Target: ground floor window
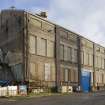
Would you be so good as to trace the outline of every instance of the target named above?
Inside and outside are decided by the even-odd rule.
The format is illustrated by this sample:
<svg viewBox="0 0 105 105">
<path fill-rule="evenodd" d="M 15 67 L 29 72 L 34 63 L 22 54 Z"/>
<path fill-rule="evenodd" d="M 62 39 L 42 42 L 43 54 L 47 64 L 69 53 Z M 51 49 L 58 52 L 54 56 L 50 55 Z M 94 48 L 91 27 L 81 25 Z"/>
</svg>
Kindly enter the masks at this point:
<svg viewBox="0 0 105 105">
<path fill-rule="evenodd" d="M 48 63 L 46 63 L 45 66 L 45 81 L 50 81 L 51 77 L 51 65 Z"/>
</svg>

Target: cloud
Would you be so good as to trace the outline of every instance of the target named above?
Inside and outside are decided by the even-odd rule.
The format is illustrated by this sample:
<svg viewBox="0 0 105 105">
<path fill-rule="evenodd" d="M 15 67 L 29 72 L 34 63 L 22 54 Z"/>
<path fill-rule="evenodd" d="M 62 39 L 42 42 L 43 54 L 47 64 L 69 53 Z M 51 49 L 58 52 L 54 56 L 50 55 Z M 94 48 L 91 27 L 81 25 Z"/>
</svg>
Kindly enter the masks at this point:
<svg viewBox="0 0 105 105">
<path fill-rule="evenodd" d="M 60 25 L 70 30 L 80 34 L 87 38 L 100 44 L 105 46 L 105 25 L 104 18 L 105 20 L 105 15 L 104 10 L 105 12 L 105 5 L 104 7 L 105 1 L 105 0 L 1 0 L 0 7 L 1 8 L 8 8 L 12 5 L 16 6 L 17 9 L 24 9 L 33 12 L 33 13 L 43 11 L 47 11 L 48 13 L 48 19 L 55 23 Z"/>
<path fill-rule="evenodd" d="M 69 29 L 70 30 L 75 31 L 75 32 L 80 34 L 87 38 L 88 38 L 93 41 L 95 41 L 95 42 L 105 46 L 105 25 L 104 18 L 105 20 L 105 15 L 104 10 L 105 12 L 105 5 L 104 7 L 105 1 L 105 0 L 100 1 L 94 0 L 86 0 L 88 1 L 82 0 L 53 0 L 50 2 L 50 6 L 49 11 L 50 11 L 49 16 L 50 14 L 49 18 L 50 20 L 55 22 Z"/>
</svg>

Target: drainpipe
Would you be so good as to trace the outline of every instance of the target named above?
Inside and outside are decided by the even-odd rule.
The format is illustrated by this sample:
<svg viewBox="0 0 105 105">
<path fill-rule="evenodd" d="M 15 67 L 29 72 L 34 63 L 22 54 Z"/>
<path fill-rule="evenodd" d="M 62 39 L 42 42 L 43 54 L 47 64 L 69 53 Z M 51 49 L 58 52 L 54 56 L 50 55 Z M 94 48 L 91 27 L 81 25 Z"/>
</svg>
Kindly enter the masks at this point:
<svg viewBox="0 0 105 105">
<path fill-rule="evenodd" d="M 77 38 L 77 42 L 78 50 L 77 55 L 78 57 L 77 56 L 78 60 L 78 86 L 81 87 L 81 37 L 79 35 Z"/>
</svg>

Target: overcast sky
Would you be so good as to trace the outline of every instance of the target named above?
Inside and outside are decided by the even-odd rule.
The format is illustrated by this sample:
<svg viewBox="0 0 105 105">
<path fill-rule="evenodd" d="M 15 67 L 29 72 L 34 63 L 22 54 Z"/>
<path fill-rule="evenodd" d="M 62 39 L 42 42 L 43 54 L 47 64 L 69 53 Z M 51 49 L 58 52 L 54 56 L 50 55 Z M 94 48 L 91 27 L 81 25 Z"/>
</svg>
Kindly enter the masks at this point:
<svg viewBox="0 0 105 105">
<path fill-rule="evenodd" d="M 68 28 L 68 29 L 80 34 L 85 37 L 102 45 L 105 46 L 105 0 L 0 0 L 0 9 L 6 9 L 10 7 L 10 6 L 14 6 L 18 9 L 24 9 L 29 11 L 36 12 L 44 11 L 48 12 L 48 18 L 49 20 L 62 26 Z"/>
</svg>

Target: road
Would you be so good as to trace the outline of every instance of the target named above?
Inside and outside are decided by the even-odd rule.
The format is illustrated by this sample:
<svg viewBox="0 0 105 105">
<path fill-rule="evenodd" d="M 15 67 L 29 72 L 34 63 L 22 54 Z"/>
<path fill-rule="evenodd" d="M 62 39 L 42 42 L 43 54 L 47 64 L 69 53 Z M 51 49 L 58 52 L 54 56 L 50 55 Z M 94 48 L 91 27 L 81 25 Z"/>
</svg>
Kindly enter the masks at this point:
<svg viewBox="0 0 105 105">
<path fill-rule="evenodd" d="M 82 94 L 79 93 L 77 94 L 67 95 L 56 95 L 44 97 L 31 98 L 27 99 L 22 99 L 18 100 L 8 99 L 0 98 L 0 105 L 105 105 L 105 92 L 100 92 L 96 93 Z"/>
</svg>

